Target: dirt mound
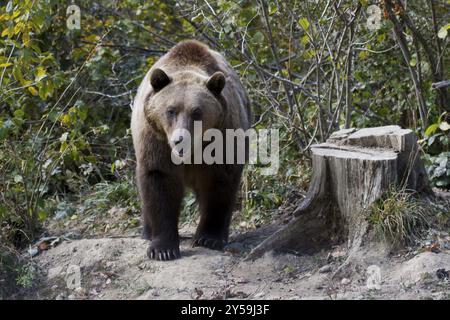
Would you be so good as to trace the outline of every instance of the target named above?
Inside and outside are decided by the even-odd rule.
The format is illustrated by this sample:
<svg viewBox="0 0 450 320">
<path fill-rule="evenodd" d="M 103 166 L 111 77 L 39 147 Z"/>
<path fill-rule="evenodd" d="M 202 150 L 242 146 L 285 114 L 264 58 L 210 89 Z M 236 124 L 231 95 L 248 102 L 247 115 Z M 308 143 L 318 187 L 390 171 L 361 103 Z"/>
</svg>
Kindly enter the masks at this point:
<svg viewBox="0 0 450 320">
<path fill-rule="evenodd" d="M 34 291 L 23 298 L 54 299 L 226 299 L 238 298 L 253 299 L 427 299 L 450 299 L 450 288 L 448 276 L 450 261 L 450 255 L 448 251 L 418 253 L 407 256 L 388 257 L 379 261 L 378 265 L 367 266 L 352 273 L 349 278 L 333 279 L 332 275 L 344 258 L 346 252 L 344 247 L 335 247 L 330 251 L 325 251 L 309 256 L 298 256 L 291 254 L 274 254 L 270 252 L 255 261 L 242 261 L 251 244 L 244 242 L 234 242 L 224 253 L 203 248 L 191 248 L 189 239 L 185 237 L 181 245 L 182 259 L 168 262 L 150 261 L 145 254 L 148 242 L 137 238 L 111 238 L 65 241 L 33 258 L 39 274 Z"/>
</svg>

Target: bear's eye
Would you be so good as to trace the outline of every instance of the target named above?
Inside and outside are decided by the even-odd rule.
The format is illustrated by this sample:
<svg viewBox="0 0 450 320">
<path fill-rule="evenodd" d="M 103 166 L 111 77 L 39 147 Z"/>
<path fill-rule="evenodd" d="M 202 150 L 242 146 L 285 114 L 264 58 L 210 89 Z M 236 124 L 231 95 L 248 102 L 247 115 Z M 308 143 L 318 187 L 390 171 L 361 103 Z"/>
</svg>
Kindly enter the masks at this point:
<svg viewBox="0 0 450 320">
<path fill-rule="evenodd" d="M 171 108 L 167 109 L 166 113 L 169 118 L 172 118 L 176 116 L 176 110 L 174 108 Z"/>
<path fill-rule="evenodd" d="M 192 111 L 192 116 L 193 120 L 201 120 L 202 116 L 202 110 L 199 108 L 197 108 Z"/>
</svg>

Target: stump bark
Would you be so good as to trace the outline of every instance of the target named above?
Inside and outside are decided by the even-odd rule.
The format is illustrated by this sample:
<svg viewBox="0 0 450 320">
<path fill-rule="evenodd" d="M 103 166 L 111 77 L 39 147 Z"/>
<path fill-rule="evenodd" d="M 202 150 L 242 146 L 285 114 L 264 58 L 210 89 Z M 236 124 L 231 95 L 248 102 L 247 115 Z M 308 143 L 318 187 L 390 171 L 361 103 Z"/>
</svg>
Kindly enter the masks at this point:
<svg viewBox="0 0 450 320">
<path fill-rule="evenodd" d="M 427 174 L 420 159 L 416 135 L 410 130 L 402 129 L 398 126 L 381 127 L 360 129 L 346 129 L 334 132 L 326 142 L 311 147 L 313 174 L 312 181 L 305 199 L 293 213 L 294 218 L 282 228 L 269 237 L 249 253 L 247 259 L 256 258 L 271 250 L 288 249 L 301 253 L 308 253 L 347 240 L 350 255 L 359 249 L 368 229 L 368 222 L 364 211 L 391 188 L 412 190 L 426 196 L 431 196 L 433 193 L 429 185 Z"/>
</svg>

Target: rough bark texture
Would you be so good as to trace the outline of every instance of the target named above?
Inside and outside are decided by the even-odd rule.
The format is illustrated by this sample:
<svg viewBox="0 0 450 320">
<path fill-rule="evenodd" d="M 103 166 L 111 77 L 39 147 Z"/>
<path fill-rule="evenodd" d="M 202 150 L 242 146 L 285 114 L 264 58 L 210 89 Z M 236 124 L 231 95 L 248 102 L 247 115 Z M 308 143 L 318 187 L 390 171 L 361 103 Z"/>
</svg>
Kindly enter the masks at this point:
<svg viewBox="0 0 450 320">
<path fill-rule="evenodd" d="M 313 175 L 311 184 L 305 199 L 294 212 L 294 218 L 284 227 L 265 240 L 248 255 L 247 259 L 257 258 L 269 250 L 286 249 L 294 250 L 300 253 L 307 253 L 347 239 L 349 247 L 349 256 L 360 247 L 364 237 L 367 233 L 368 225 L 364 210 L 390 188 L 413 190 L 426 195 L 432 195 L 425 169 L 420 159 L 416 135 L 410 130 L 401 129 L 398 125 L 381 127 L 360 129 L 346 129 L 335 132 L 325 143 L 312 146 L 312 155 Z"/>
</svg>

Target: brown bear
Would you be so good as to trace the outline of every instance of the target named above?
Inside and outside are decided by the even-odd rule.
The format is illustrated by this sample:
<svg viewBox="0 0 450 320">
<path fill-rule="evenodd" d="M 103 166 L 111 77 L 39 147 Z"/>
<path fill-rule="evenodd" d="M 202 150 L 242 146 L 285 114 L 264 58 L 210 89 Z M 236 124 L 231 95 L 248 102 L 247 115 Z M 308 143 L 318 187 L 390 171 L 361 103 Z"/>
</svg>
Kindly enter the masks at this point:
<svg viewBox="0 0 450 320">
<path fill-rule="evenodd" d="M 193 133 L 194 121 L 201 121 L 203 132 L 209 129 L 217 129 L 224 133 L 226 129 L 240 129 L 247 130 L 251 124 L 251 114 L 248 96 L 237 74 L 223 56 L 200 42 L 193 40 L 178 43 L 155 63 L 148 72 L 139 87 L 133 106 L 131 128 L 137 163 L 136 172 L 137 182 L 142 205 L 143 237 L 152 241 L 146 254 L 152 259 L 169 260 L 180 257 L 179 243 L 178 222 L 185 187 L 192 188 L 199 204 L 200 221 L 193 239 L 193 245 L 221 250 L 228 241 L 229 227 L 244 164 L 185 164 L 175 164 L 172 158 L 173 147 L 179 142 L 178 136 L 173 133 L 180 129 Z"/>
</svg>

